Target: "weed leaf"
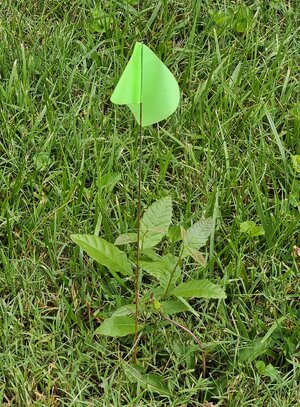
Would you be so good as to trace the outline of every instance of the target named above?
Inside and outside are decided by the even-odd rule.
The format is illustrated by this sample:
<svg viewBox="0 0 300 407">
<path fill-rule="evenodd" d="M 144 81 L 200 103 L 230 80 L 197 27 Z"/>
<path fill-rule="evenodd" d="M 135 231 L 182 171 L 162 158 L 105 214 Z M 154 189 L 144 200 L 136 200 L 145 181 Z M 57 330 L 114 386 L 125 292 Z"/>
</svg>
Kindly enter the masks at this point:
<svg viewBox="0 0 300 407">
<path fill-rule="evenodd" d="M 146 385 L 147 390 L 157 393 L 164 396 L 171 396 L 170 392 L 167 385 L 164 381 L 164 380 L 161 376 L 154 374 L 147 374 L 143 376 L 143 381 Z"/>
<path fill-rule="evenodd" d="M 265 235 L 265 231 L 263 227 L 260 225 L 255 225 L 257 224 L 253 221 L 245 221 L 241 223 L 240 224 L 240 229 L 241 233 L 244 233 L 250 236 L 251 237 L 257 237 L 263 235 Z"/>
<path fill-rule="evenodd" d="M 96 334 L 100 334 L 105 336 L 116 337 L 120 337 L 125 336 L 130 334 L 134 334 L 135 330 L 135 322 L 134 318 L 127 316 L 112 316 L 104 321 L 95 331 Z M 140 325 L 139 329 L 143 328 Z"/>
<path fill-rule="evenodd" d="M 150 391 L 151 392 L 157 393 L 163 396 L 172 396 L 167 385 L 163 378 L 159 375 L 155 374 L 145 374 L 139 366 L 135 365 L 125 365 L 125 373 L 129 380 L 133 382 L 139 383 L 141 387 Z"/>
<path fill-rule="evenodd" d="M 94 235 L 82 235 L 79 234 L 75 235 L 71 235 L 71 240 L 88 253 L 88 255 L 98 262 L 100 264 L 105 266 L 112 272 L 119 272 L 124 275 L 132 276 L 132 270 L 131 265 L 125 253 L 120 250 L 112 244 L 108 242 L 104 239 Z"/>
<path fill-rule="evenodd" d="M 269 338 L 265 341 L 260 340 L 262 339 L 256 339 L 249 342 L 246 347 L 242 349 L 239 353 L 239 355 L 238 359 L 240 363 L 245 363 L 247 364 L 252 362 L 256 359 L 265 354 L 270 347 L 271 347 L 271 343 L 273 342 L 271 338 Z"/>
<path fill-rule="evenodd" d="M 153 247 L 158 244 L 161 240 L 166 234 L 169 226 L 171 222 L 172 214 L 172 204 L 171 197 L 167 196 L 157 201 L 150 206 L 146 211 L 143 216 L 141 220 L 141 247 L 144 249 Z"/>
<path fill-rule="evenodd" d="M 189 298 L 191 297 L 204 298 L 226 299 L 226 294 L 223 288 L 215 284 L 210 282 L 209 280 L 204 279 L 202 280 L 190 280 L 187 282 L 181 284 L 174 289 L 171 294 L 177 297 L 182 297 Z"/>
</svg>

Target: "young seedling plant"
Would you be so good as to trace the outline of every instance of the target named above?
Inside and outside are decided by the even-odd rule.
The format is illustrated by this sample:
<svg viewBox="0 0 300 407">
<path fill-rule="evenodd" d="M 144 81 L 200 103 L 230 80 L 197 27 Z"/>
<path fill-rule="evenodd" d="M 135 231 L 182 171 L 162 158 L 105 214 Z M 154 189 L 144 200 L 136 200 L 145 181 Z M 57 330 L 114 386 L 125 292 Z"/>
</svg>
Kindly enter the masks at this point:
<svg viewBox="0 0 300 407">
<path fill-rule="evenodd" d="M 180 96 L 178 84 L 171 72 L 145 44 L 136 43 L 133 53 L 111 97 L 112 103 L 128 105 L 139 125 L 139 160 L 137 198 L 138 217 L 137 232 L 119 235 L 113 244 L 103 238 L 93 235 L 85 235 L 75 234 L 71 236 L 72 240 L 92 258 L 107 269 L 123 288 L 134 285 L 135 289 L 134 302 L 132 297 L 126 305 L 114 311 L 111 316 L 103 321 L 95 333 L 112 337 L 120 337 L 134 334 L 133 354 L 135 363 L 137 359 L 138 332 L 142 331 L 145 325 L 140 324 L 140 314 L 143 314 L 143 321 L 147 321 L 147 316 L 155 314 L 192 336 L 196 343 L 202 348 L 201 343 L 196 334 L 169 315 L 194 310 L 186 299 L 193 298 L 222 299 L 227 297 L 222 288 L 206 279 L 188 279 L 183 272 L 190 257 L 199 266 L 205 264 L 205 258 L 199 250 L 204 247 L 213 229 L 214 225 L 211 218 L 201 219 L 186 230 L 179 226 L 171 226 L 172 218 L 172 201 L 169 195 L 154 202 L 141 217 L 142 142 L 142 127 L 151 125 L 165 119 L 175 111 L 178 105 Z M 140 270 L 153 279 L 153 285 L 140 296 L 140 286 L 141 279 Z M 166 238 L 173 241 L 174 245 L 168 244 L 168 248 L 176 246 L 177 251 L 162 251 L 158 245 Z M 135 369 L 130 373 L 141 381 L 143 376 Z M 202 352 L 203 374 L 205 376 L 205 358 Z M 132 257 L 131 245 L 136 245 L 136 252 Z M 118 247 L 128 248 L 127 253 Z M 153 382 L 152 375 L 146 384 Z"/>
<path fill-rule="evenodd" d="M 213 222 L 212 218 L 201 219 L 186 230 L 180 226 L 171 226 L 172 216 L 172 201 L 169 195 L 154 202 L 145 212 L 140 223 L 140 258 L 139 265 L 144 274 L 153 278 L 153 283 L 150 289 L 146 290 L 139 302 L 139 312 L 144 313 L 143 320 L 152 313 L 157 315 L 189 333 L 200 346 L 200 342 L 196 335 L 187 328 L 169 317 L 171 315 L 193 309 L 186 300 L 192 298 L 221 299 L 226 298 L 224 289 L 206 279 L 186 278 L 183 272 L 192 258 L 196 266 L 200 267 L 205 265 L 205 257 L 200 251 L 205 245 L 213 229 Z M 136 259 L 132 255 L 131 244 L 137 244 L 137 233 L 128 233 L 119 235 L 113 244 L 102 238 L 94 235 L 85 235 L 75 234 L 71 236 L 72 240 L 97 262 L 107 268 L 112 275 L 123 286 L 133 285 L 133 265 Z M 135 305 L 132 301 L 114 311 L 110 317 L 104 320 L 95 333 L 113 337 L 119 337 L 135 334 Z M 164 246 L 171 248 L 177 246 L 176 255 L 168 251 L 162 253 L 159 245 L 165 238 L 169 240 L 169 244 Z M 128 253 L 120 250 L 119 246 L 128 248 Z M 143 325 L 138 325 L 138 332 L 143 329 Z M 203 367 L 205 371 L 205 361 L 203 357 Z"/>
</svg>

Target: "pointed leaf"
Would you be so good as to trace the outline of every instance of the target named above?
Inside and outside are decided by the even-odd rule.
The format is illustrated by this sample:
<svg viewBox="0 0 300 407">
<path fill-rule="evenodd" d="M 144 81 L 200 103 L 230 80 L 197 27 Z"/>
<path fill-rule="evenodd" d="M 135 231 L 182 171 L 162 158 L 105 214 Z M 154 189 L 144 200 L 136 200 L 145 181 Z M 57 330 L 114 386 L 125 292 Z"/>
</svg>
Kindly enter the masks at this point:
<svg viewBox="0 0 300 407">
<path fill-rule="evenodd" d="M 212 232 L 214 225 L 213 219 L 211 218 L 206 218 L 208 219 L 203 219 L 193 224 L 189 229 L 188 228 L 184 237 L 184 245 L 191 249 L 198 250 L 206 244 L 207 240 Z"/>
<path fill-rule="evenodd" d="M 119 272 L 124 275 L 132 276 L 132 270 L 131 265 L 125 253 L 120 250 L 112 244 L 108 242 L 104 239 L 94 235 L 71 235 L 71 240 L 88 253 L 88 255 L 98 262 L 98 263 L 107 267 L 109 271 L 115 272 Z"/>
<path fill-rule="evenodd" d="M 177 82 L 173 75 L 154 53 L 146 45 L 136 42 L 133 53 L 111 97 L 112 102 L 118 104 L 127 104 L 134 115 L 138 123 L 140 122 L 140 108 L 142 108 L 142 126 L 150 125 L 165 119 L 175 111 L 179 103 L 180 94 Z"/>
<path fill-rule="evenodd" d="M 140 268 L 145 271 L 152 276 L 158 279 L 159 279 L 165 269 L 165 266 L 161 260 L 157 261 L 147 261 L 141 260 L 140 263 Z"/>
<path fill-rule="evenodd" d="M 141 255 L 142 255 L 144 259 L 145 257 L 152 260 L 152 261 L 156 261 L 160 260 L 160 256 L 157 254 L 156 253 L 153 248 L 147 248 L 145 249 L 141 249 Z"/>
<path fill-rule="evenodd" d="M 158 200 L 149 207 L 144 214 L 141 220 L 141 232 L 142 248 L 144 249 L 153 247 L 160 242 L 162 238 L 166 235 L 169 226 L 171 222 L 172 214 L 172 201 L 170 196 L 168 196 Z"/>
<path fill-rule="evenodd" d="M 196 263 L 201 265 L 204 266 L 206 265 L 206 260 L 203 255 L 203 254 L 198 251 L 199 250 L 192 249 L 188 247 L 185 247 L 184 250 L 184 254 L 189 255 L 191 256 Z M 184 255 L 183 256 L 184 258 Z"/>
<path fill-rule="evenodd" d="M 176 300 L 165 301 L 160 303 L 161 309 L 164 314 L 170 315 L 187 311 L 188 309 L 188 307 L 180 301 L 176 299 Z"/>
<path fill-rule="evenodd" d="M 125 336 L 130 334 L 134 334 L 135 330 L 135 322 L 134 318 L 127 316 L 113 316 L 103 321 L 103 323 L 96 329 L 95 333 L 100 334 L 105 336 L 116 337 L 120 337 Z M 139 329 L 143 328 L 140 325 Z"/>
<path fill-rule="evenodd" d="M 202 280 L 190 280 L 187 282 L 181 284 L 174 289 L 171 294 L 177 297 L 183 297 L 188 298 L 192 297 L 201 298 L 209 298 L 224 299 L 226 298 L 226 294 L 223 288 L 215 284 L 210 282 L 209 280 L 204 279 Z"/>
</svg>

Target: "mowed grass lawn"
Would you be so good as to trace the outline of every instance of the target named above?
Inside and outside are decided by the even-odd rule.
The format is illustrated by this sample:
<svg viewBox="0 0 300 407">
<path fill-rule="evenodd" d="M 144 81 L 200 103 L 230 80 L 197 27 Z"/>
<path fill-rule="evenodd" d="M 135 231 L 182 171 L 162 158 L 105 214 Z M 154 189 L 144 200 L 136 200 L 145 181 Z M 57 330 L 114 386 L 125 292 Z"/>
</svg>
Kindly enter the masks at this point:
<svg viewBox="0 0 300 407">
<path fill-rule="evenodd" d="M 0 397 L 2 406 L 270 406 L 286 407 L 299 406 L 300 351 L 299 262 L 300 179 L 299 164 L 291 158 L 300 154 L 300 46 L 299 37 L 300 6 L 298 1 L 161 0 L 125 1 L 3 0 L 0 5 Z M 116 107 L 108 101 L 136 42 L 142 40 L 159 56 L 176 76 L 181 90 L 181 106 L 168 120 L 145 129 L 142 201 L 144 209 L 157 199 L 170 194 L 174 203 L 174 220 L 186 228 L 203 216 L 213 216 L 216 227 L 206 249 L 207 267 L 190 268 L 189 272 L 217 283 L 226 289 L 227 300 L 192 300 L 195 313 L 181 313 L 174 317 L 197 335 L 205 348 L 208 375 L 202 377 L 201 352 L 190 336 L 164 320 L 155 319 L 142 333 L 137 361 L 148 371 L 163 376 L 171 395 L 165 396 L 134 382 L 125 369 L 132 357 L 132 337 L 114 339 L 95 335 L 94 331 L 101 324 L 103 313 L 132 300 L 110 275 L 76 247 L 69 238 L 72 233 L 97 234 L 112 242 L 120 233 L 131 232 L 136 228 L 136 195 L 138 159 L 137 125 L 127 107 Z M 257 227 L 243 233 L 240 224 L 252 220 Z"/>
</svg>

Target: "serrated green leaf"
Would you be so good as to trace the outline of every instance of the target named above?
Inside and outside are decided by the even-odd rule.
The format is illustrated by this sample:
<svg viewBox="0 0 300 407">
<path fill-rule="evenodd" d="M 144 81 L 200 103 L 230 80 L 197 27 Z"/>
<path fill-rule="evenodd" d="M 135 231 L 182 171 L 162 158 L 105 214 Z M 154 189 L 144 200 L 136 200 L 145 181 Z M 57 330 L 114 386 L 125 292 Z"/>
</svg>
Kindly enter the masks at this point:
<svg viewBox="0 0 300 407">
<path fill-rule="evenodd" d="M 141 220 L 141 247 L 144 249 L 153 247 L 158 244 L 161 240 L 166 234 L 171 223 L 172 213 L 172 201 L 170 195 L 157 201 L 150 206 L 146 211 L 143 216 Z"/>
<path fill-rule="evenodd" d="M 165 269 L 165 266 L 162 260 L 156 261 L 148 261 L 140 260 L 139 264 L 141 269 L 145 271 L 149 274 L 158 279 L 159 279 Z"/>
<path fill-rule="evenodd" d="M 182 297 L 189 298 L 193 297 L 200 298 L 207 298 L 224 299 L 226 298 L 226 294 L 223 288 L 215 284 L 210 282 L 209 280 L 204 279 L 202 280 L 190 280 L 187 282 L 181 284 L 174 289 L 171 294 L 177 297 Z"/>
<path fill-rule="evenodd" d="M 124 233 L 126 234 L 122 234 L 117 237 L 114 243 L 114 245 L 124 245 L 129 243 L 133 243 L 137 242 L 137 233 Z"/>
<path fill-rule="evenodd" d="M 91 257 L 100 264 L 105 266 L 112 272 L 119 272 L 124 275 L 131 276 L 132 274 L 132 270 L 131 265 L 125 253 L 120 250 L 112 244 L 108 242 L 104 239 L 94 235 L 83 235 L 71 235 L 71 239 L 80 247 L 87 252 L 90 257 Z"/>
<path fill-rule="evenodd" d="M 168 315 L 172 315 L 177 313 L 184 312 L 188 310 L 188 307 L 180 301 L 176 299 L 176 300 L 165 301 L 160 303 L 161 309 L 164 314 Z"/>
<path fill-rule="evenodd" d="M 95 333 L 106 336 L 115 337 L 121 337 L 135 333 L 135 322 L 134 318 L 127 316 L 113 316 L 103 321 L 103 323 L 96 329 Z M 139 325 L 138 330 L 143 329 Z"/>
<path fill-rule="evenodd" d="M 198 251 L 201 247 L 205 246 L 206 243 L 209 237 L 212 232 L 214 225 L 213 218 L 206 218 L 208 219 L 203 219 L 197 222 L 190 227 L 183 236 L 183 246 L 184 244 L 183 257 L 191 255 L 191 251 Z"/>
<path fill-rule="evenodd" d="M 140 267 L 149 274 L 158 279 L 159 279 L 161 287 L 165 290 L 166 295 L 169 289 L 173 288 L 176 282 L 181 274 L 181 270 L 178 264 L 178 258 L 170 254 L 165 255 L 167 256 L 163 256 L 157 261 L 146 261 L 140 260 Z"/>
<path fill-rule="evenodd" d="M 141 256 L 145 257 L 152 260 L 153 261 L 158 261 L 160 260 L 160 256 L 157 254 L 156 253 L 153 248 L 148 248 L 146 249 L 142 249 L 141 252 Z"/>
</svg>

